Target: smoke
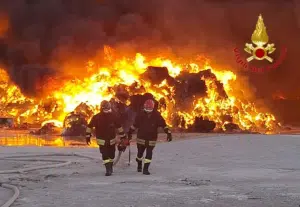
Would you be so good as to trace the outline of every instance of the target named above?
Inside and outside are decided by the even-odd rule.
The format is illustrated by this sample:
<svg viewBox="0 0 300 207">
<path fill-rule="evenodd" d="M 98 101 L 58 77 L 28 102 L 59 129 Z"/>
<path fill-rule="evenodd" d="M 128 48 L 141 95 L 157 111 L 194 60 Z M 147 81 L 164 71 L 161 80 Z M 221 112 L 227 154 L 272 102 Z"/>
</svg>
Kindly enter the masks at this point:
<svg viewBox="0 0 300 207">
<path fill-rule="evenodd" d="M 258 97 L 266 97 L 278 90 L 286 94 L 295 96 L 300 94 L 300 87 L 294 87 L 300 76 L 296 54 L 300 54 L 299 26 L 299 5 L 294 1 L 281 1 L 267 0 L 239 3 L 235 0 L 220 1 L 216 0 L 154 0 L 150 1 L 134 0 L 74 0 L 70 1 L 60 0 L 20 0 L 16 1 L 2 0 L 0 4 L 0 58 L 1 64 L 9 73 L 13 81 L 20 86 L 23 92 L 28 95 L 38 95 L 35 88 L 36 82 L 46 81 L 45 77 L 61 75 L 63 73 L 85 73 L 84 65 L 88 59 L 101 55 L 103 46 L 107 44 L 112 46 L 122 53 L 142 52 L 152 54 L 158 51 L 168 51 L 176 55 L 190 58 L 198 54 L 204 54 L 211 58 L 215 64 L 228 68 L 245 76 L 256 89 Z M 279 68 L 259 75 L 244 71 L 235 61 L 233 50 L 236 46 L 242 51 L 245 43 L 249 42 L 258 16 L 262 13 L 271 42 L 275 43 L 278 53 L 281 46 L 287 46 L 288 50 L 287 58 Z M 71 67 L 65 70 L 66 66 Z"/>
</svg>

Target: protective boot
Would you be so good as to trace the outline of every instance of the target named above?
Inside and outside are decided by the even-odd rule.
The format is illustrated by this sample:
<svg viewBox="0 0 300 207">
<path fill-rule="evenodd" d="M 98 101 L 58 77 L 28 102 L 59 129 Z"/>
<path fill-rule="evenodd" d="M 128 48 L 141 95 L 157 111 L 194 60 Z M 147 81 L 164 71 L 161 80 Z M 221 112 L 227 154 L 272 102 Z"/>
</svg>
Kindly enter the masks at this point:
<svg viewBox="0 0 300 207">
<path fill-rule="evenodd" d="M 113 172 L 113 162 L 108 163 L 110 164 L 110 170 L 112 174 Z"/>
<path fill-rule="evenodd" d="M 110 167 L 110 163 L 106 163 L 105 165 L 106 171 L 105 176 L 110 176 L 112 173 Z"/>
<path fill-rule="evenodd" d="M 143 173 L 145 175 L 150 175 L 150 173 L 148 169 L 149 169 L 149 167 L 150 163 L 146 163 L 144 164 Z"/>
<path fill-rule="evenodd" d="M 142 161 L 137 159 L 136 157 L 137 167 L 137 172 L 142 172 Z"/>
</svg>

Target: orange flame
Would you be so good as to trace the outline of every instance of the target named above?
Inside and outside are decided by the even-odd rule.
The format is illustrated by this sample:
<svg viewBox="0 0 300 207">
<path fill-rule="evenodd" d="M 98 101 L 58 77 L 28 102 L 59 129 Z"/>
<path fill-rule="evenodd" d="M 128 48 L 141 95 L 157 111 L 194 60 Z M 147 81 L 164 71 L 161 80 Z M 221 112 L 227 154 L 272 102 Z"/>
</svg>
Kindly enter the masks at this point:
<svg viewBox="0 0 300 207">
<path fill-rule="evenodd" d="M 119 59 L 115 59 L 114 51 L 108 47 L 105 47 L 105 52 L 110 63 L 110 67 L 100 67 L 95 70 L 96 63 L 92 61 L 88 62 L 89 71 L 95 71 L 90 77 L 86 78 L 70 80 L 60 84 L 60 88 L 49 93 L 46 99 L 30 99 L 24 96 L 16 86 L 10 83 L 7 74 L 2 70 L 0 70 L 0 88 L 2 91 L 0 110 L 4 112 L 17 117 L 19 121 L 25 120 L 35 122 L 40 122 L 54 119 L 62 122 L 67 113 L 72 112 L 79 104 L 83 102 L 90 106 L 96 112 L 101 101 L 108 100 L 115 96 L 109 89 L 116 85 L 123 84 L 129 86 L 134 83 L 145 88 L 145 91 L 153 94 L 157 100 L 164 97 L 166 100 L 167 108 L 162 113 L 167 122 L 175 127 L 173 120 L 176 115 L 185 118 L 186 127 L 194 122 L 195 118 L 201 116 L 205 119 L 212 120 L 216 122 L 218 128 L 223 128 L 224 124 L 228 123 L 228 120 L 224 119 L 225 116 L 231 116 L 234 122 L 242 129 L 264 132 L 277 130 L 278 124 L 274 116 L 269 113 L 263 113 L 256 108 L 254 103 L 247 101 L 243 101 L 243 97 L 237 97 L 235 93 L 236 89 L 231 85 L 238 79 L 236 74 L 227 70 L 211 69 L 212 73 L 215 74 L 217 80 L 223 84 L 226 93 L 228 97 L 223 97 L 219 94 L 215 80 L 208 78 L 203 79 L 207 87 L 207 96 L 203 97 L 194 97 L 190 109 L 181 110 L 177 108 L 177 104 L 174 95 L 174 88 L 170 87 L 164 79 L 159 85 L 154 85 L 144 80 L 140 79 L 140 75 L 146 71 L 147 66 L 164 66 L 168 68 L 170 76 L 176 77 L 184 70 L 190 73 L 196 73 L 206 69 L 211 68 L 206 60 L 202 66 L 195 62 L 185 63 L 175 62 L 169 59 L 159 58 L 148 60 L 142 54 L 137 53 L 134 59 L 123 58 Z M 43 107 L 48 100 L 55 100 L 56 104 L 49 112 Z"/>
</svg>

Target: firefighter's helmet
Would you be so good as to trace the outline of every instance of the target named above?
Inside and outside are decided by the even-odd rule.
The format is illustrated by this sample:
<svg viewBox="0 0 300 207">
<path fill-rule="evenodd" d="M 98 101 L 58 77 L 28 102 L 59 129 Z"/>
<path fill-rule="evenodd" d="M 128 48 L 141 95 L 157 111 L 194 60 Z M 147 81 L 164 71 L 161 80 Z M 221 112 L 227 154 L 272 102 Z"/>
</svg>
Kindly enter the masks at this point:
<svg viewBox="0 0 300 207">
<path fill-rule="evenodd" d="M 152 99 L 148 99 L 144 104 L 144 111 L 148 113 L 152 112 L 154 110 L 155 104 L 153 100 Z"/>
<path fill-rule="evenodd" d="M 101 110 L 105 113 L 110 113 L 112 111 L 110 102 L 109 102 L 105 100 L 101 102 Z"/>
</svg>

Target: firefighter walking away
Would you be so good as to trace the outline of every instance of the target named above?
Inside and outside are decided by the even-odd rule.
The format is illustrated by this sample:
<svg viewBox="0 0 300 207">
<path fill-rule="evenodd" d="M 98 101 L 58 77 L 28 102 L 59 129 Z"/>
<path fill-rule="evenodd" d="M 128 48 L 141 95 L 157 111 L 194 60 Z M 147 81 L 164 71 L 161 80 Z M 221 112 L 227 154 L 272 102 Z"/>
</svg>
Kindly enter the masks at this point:
<svg viewBox="0 0 300 207">
<path fill-rule="evenodd" d="M 137 159 L 136 157 L 137 165 L 137 171 L 142 173 L 146 175 L 150 175 L 149 168 L 152 158 L 153 151 L 155 147 L 158 136 L 158 128 L 160 127 L 164 128 L 164 131 L 167 135 L 167 141 L 172 141 L 172 135 L 165 121 L 161 115 L 157 110 L 154 110 L 155 104 L 153 100 L 149 99 L 144 104 L 143 111 L 137 114 L 134 123 L 130 128 L 128 133 L 128 137 L 129 141 L 132 137 L 132 133 L 137 129 L 138 129 L 136 143 L 137 141 Z M 144 161 L 144 166 L 142 166 L 143 156 L 146 150 L 146 155 Z"/>
<path fill-rule="evenodd" d="M 86 141 L 89 146 L 92 134 L 92 129 L 95 128 L 95 132 L 97 143 L 99 147 L 100 152 L 102 155 L 102 159 L 106 169 L 106 176 L 112 175 L 113 171 L 113 161 L 115 157 L 116 145 L 116 132 L 117 130 L 120 137 L 121 143 L 126 140 L 126 136 L 122 127 L 119 119 L 116 114 L 112 113 L 111 104 L 107 101 L 102 101 L 101 106 L 101 112 L 93 116 L 90 122 L 87 127 L 86 132 Z M 117 147 L 121 150 L 125 150 L 121 147 Z"/>
</svg>

